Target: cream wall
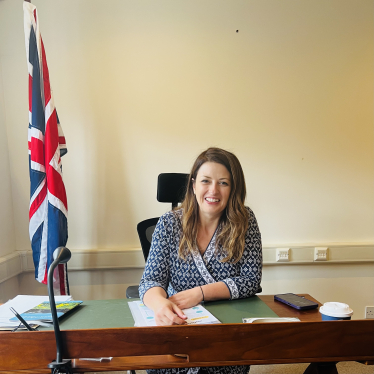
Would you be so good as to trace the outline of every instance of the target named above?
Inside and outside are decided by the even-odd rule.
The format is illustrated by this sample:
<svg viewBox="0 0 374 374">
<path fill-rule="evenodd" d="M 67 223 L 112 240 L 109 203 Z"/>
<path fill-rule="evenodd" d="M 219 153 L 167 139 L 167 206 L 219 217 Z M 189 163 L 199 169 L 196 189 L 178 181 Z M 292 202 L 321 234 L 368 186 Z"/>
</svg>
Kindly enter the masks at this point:
<svg viewBox="0 0 374 374">
<path fill-rule="evenodd" d="M 0 190 L 0 258 L 5 255 L 14 252 L 16 248 L 15 243 L 15 236 L 13 214 L 12 193 L 10 175 L 8 149 L 8 142 L 6 124 L 6 120 L 3 85 L 3 73 L 1 63 L 0 65 L 0 176 L 1 174 Z M 0 61 L 3 56 L 0 53 Z"/>
<path fill-rule="evenodd" d="M 369 0 L 317 0 L 313 1 L 285 0 L 220 1 L 82 0 L 47 1 L 33 0 L 38 9 L 56 105 L 70 152 L 62 159 L 69 206 L 69 246 L 72 250 L 123 249 L 139 247 L 135 226 L 142 219 L 162 215 L 170 206 L 156 202 L 156 179 L 160 172 L 187 172 L 198 153 L 212 144 L 236 152 L 243 165 L 248 187 L 247 203 L 255 210 L 265 246 L 276 246 L 343 243 L 365 244 L 374 242 L 373 189 L 373 2 Z M 8 150 L 1 145 L 1 154 L 9 154 L 12 200 L 17 250 L 29 250 L 28 227 L 28 207 L 29 191 L 27 153 L 27 72 L 23 30 L 22 0 L 2 0 L 0 4 L 0 57 L 3 96 L 0 100 L 3 107 L 1 135 L 7 133 Z M 277 269 L 279 283 L 265 270 L 264 283 L 269 294 L 280 283 L 286 291 L 294 278 L 287 267 L 273 267 Z M 349 283 L 352 274 L 362 293 L 360 304 L 373 302 L 371 295 L 367 300 L 374 279 L 364 280 L 353 271 L 341 269 L 340 277 Z M 323 282 L 334 296 L 332 284 L 322 281 L 333 271 L 326 267 L 308 292 L 317 291 Z M 18 275 L 20 284 L 26 286 L 23 275 Z"/>
<path fill-rule="evenodd" d="M 373 1 L 230 1 L 61 1 L 36 1 L 58 113 L 66 136 L 69 152 L 63 161 L 69 206 L 69 247 L 74 248 L 109 248 L 138 246 L 135 225 L 140 220 L 162 214 L 170 207 L 155 200 L 157 175 L 162 172 L 188 172 L 192 162 L 199 152 L 212 144 L 235 151 L 243 164 L 248 186 L 248 202 L 257 215 L 265 244 L 351 242 L 373 242 L 373 34 Z M 16 226 L 17 249 L 28 249 L 27 221 L 28 193 L 26 132 L 27 122 L 27 76 L 23 29 L 22 1 L 1 1 L 3 50 L 7 57 L 2 59 L 4 93 L 7 113 L 7 122 Z"/>
</svg>

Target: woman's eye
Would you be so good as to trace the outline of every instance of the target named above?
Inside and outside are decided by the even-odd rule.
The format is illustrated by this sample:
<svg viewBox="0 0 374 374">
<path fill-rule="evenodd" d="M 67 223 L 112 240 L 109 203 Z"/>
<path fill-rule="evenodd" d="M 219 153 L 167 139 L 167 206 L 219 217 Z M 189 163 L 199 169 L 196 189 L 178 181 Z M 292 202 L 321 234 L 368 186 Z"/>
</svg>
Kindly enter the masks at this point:
<svg viewBox="0 0 374 374">
<path fill-rule="evenodd" d="M 208 183 L 210 181 L 207 180 L 203 180 L 200 182 L 204 183 Z"/>
<path fill-rule="evenodd" d="M 228 183 L 223 181 L 222 180 L 221 185 L 228 186 Z"/>
</svg>

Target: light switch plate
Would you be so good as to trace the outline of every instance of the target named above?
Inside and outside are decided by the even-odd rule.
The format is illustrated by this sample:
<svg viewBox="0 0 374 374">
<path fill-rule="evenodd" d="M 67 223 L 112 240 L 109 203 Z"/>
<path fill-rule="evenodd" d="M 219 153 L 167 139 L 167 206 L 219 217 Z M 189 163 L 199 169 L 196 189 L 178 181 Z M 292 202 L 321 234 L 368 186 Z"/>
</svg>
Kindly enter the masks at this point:
<svg viewBox="0 0 374 374">
<path fill-rule="evenodd" d="M 366 306 L 365 311 L 365 318 L 368 319 L 374 319 L 374 306 Z"/>
<path fill-rule="evenodd" d="M 314 252 L 314 261 L 327 261 L 328 257 L 328 247 L 315 247 Z"/>
<path fill-rule="evenodd" d="M 288 248 L 277 248 L 276 251 L 276 261 L 279 262 L 288 262 L 289 260 L 289 253 L 290 249 Z"/>
</svg>

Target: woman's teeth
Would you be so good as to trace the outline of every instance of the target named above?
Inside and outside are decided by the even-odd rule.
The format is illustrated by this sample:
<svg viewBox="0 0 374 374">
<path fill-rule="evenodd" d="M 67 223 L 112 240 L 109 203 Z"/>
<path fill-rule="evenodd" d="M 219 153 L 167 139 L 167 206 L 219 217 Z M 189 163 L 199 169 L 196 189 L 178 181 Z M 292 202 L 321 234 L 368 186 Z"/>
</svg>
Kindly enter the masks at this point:
<svg viewBox="0 0 374 374">
<path fill-rule="evenodd" d="M 209 202 L 218 202 L 219 200 L 220 199 L 209 198 L 204 199 Z"/>
</svg>

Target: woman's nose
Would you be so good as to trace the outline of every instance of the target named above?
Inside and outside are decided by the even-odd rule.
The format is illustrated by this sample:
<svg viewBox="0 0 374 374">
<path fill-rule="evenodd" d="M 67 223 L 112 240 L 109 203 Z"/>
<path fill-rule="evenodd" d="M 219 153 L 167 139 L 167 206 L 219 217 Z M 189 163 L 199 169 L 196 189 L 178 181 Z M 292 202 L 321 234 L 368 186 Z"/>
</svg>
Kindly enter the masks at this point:
<svg viewBox="0 0 374 374">
<path fill-rule="evenodd" d="M 218 184 L 216 182 L 212 182 L 210 186 L 210 192 L 212 193 L 216 193 L 218 190 Z"/>
</svg>

